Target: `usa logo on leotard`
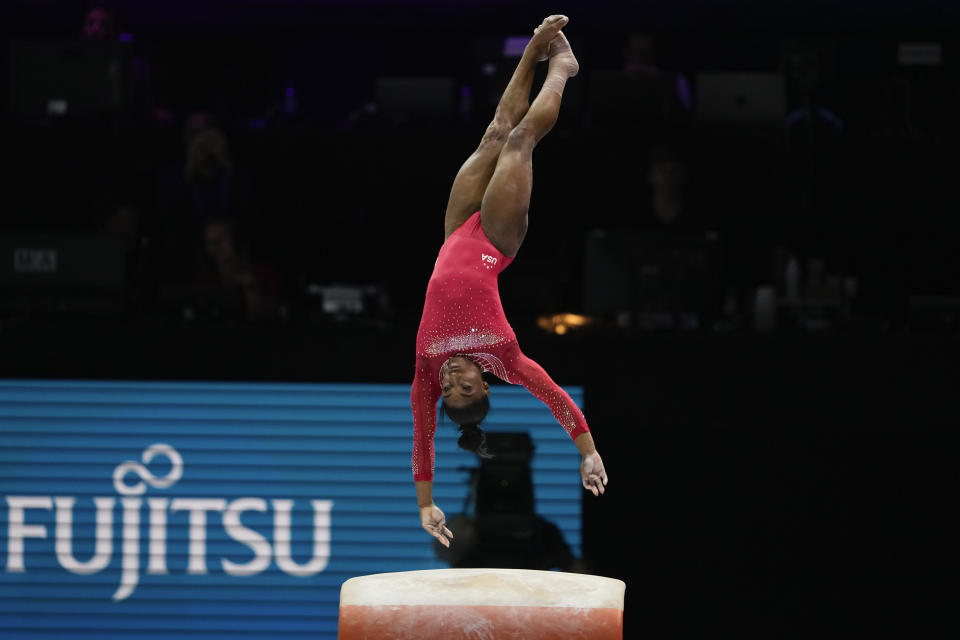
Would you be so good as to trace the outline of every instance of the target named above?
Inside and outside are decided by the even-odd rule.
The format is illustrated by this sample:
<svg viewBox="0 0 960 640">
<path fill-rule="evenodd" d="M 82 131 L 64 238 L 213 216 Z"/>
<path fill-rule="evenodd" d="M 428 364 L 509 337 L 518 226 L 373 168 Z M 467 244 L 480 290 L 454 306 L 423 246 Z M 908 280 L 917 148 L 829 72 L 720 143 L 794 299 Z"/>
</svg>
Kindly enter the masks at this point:
<svg viewBox="0 0 960 640">
<path fill-rule="evenodd" d="M 494 256 L 482 253 L 481 258 L 482 262 L 489 268 L 496 265 L 499 260 Z"/>
</svg>

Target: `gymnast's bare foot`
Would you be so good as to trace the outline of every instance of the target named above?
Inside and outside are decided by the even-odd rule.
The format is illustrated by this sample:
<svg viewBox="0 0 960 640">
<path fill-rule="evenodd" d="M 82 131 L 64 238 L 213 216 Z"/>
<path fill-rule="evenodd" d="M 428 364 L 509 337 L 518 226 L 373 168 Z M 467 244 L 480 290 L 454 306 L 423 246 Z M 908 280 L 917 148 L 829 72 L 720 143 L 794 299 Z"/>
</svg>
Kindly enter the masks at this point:
<svg viewBox="0 0 960 640">
<path fill-rule="evenodd" d="M 569 18 L 563 15 L 551 15 L 544 19 L 541 25 L 534 30 L 534 34 L 526 47 L 527 51 L 535 54 L 537 61 L 547 60 L 550 56 L 550 43 L 564 26 L 569 22 Z"/>
<path fill-rule="evenodd" d="M 558 32 L 556 36 L 550 41 L 548 52 L 551 67 L 557 66 L 561 66 L 566 69 L 568 77 L 575 77 L 579 71 L 579 64 L 566 37 L 562 32 Z"/>
</svg>

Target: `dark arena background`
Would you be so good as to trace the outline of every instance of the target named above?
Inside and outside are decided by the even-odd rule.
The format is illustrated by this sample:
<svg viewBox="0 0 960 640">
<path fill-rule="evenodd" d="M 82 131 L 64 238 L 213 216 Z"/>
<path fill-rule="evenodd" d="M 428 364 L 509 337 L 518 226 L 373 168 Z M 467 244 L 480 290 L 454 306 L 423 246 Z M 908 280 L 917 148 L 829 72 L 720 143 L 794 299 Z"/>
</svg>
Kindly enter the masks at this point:
<svg viewBox="0 0 960 640">
<path fill-rule="evenodd" d="M 960 359 L 960 276 L 955 219 L 960 208 L 960 4 L 925 0 L 593 2 L 249 0 L 86 2 L 9 0 L 0 7 L 0 158 L 0 636 L 7 638 L 333 638 L 339 584 L 361 574 L 461 566 L 558 569 L 625 581 L 624 637 L 900 635 L 932 638 L 955 595 L 956 439 Z M 581 403 L 611 480 L 598 499 L 579 488 L 576 450 L 543 406 L 521 389 L 494 388 L 490 423 L 498 465 L 456 451 L 453 423 L 439 422 L 437 502 L 462 534 L 445 553 L 419 527 L 409 456 L 415 338 L 453 176 L 478 143 L 531 30 L 550 13 L 562 13 L 582 70 L 567 86 L 558 124 L 536 148 L 528 235 L 515 263 L 499 278 L 503 305 L 521 346 Z"/>
</svg>

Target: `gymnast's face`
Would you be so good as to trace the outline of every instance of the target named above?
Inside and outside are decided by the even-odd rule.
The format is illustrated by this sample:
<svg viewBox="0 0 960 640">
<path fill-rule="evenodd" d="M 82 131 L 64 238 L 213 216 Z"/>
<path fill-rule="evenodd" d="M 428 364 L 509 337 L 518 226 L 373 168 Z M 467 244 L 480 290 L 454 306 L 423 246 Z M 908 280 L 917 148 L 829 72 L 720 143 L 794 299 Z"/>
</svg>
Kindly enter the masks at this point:
<svg viewBox="0 0 960 640">
<path fill-rule="evenodd" d="M 453 356 L 446 361 L 441 369 L 441 388 L 444 403 L 448 406 L 459 408 L 469 406 L 482 397 L 489 395 L 489 385 L 483 380 L 480 367 L 470 359 L 462 356 Z"/>
</svg>

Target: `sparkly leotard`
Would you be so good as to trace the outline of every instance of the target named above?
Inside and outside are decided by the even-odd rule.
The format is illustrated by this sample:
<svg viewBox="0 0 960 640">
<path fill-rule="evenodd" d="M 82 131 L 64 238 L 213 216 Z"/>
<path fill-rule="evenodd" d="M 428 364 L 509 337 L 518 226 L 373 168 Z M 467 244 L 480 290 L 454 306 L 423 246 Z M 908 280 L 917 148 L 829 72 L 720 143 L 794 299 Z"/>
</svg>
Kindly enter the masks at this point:
<svg viewBox="0 0 960 640">
<path fill-rule="evenodd" d="M 411 391 L 411 402 L 414 420 L 413 473 L 416 481 L 433 479 L 435 455 L 433 442 L 437 419 L 437 403 L 441 396 L 440 373 L 444 361 L 455 355 L 467 356 L 487 371 L 507 382 L 523 385 L 536 397 L 548 405 L 556 419 L 573 439 L 589 430 L 582 413 L 566 392 L 556 384 L 540 366 L 520 351 L 514 332 L 507 321 L 499 297 L 497 277 L 512 261 L 493 246 L 485 235 L 478 211 L 455 231 L 442 246 L 427 288 L 425 304 L 416 342 L 416 369 Z"/>
</svg>

